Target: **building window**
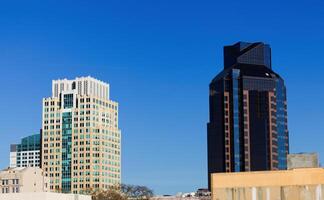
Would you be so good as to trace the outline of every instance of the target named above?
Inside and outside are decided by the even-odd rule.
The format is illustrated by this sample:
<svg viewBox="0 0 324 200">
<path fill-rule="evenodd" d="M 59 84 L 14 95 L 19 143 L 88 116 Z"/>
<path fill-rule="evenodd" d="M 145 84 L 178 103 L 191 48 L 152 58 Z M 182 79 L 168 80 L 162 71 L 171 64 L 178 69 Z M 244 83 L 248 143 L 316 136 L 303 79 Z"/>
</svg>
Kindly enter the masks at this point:
<svg viewBox="0 0 324 200">
<path fill-rule="evenodd" d="M 14 179 L 12 180 L 13 184 L 19 184 L 19 179 Z"/>
<path fill-rule="evenodd" d="M 8 185 L 8 180 L 2 180 L 2 185 Z"/>
<path fill-rule="evenodd" d="M 64 109 L 67 108 L 72 108 L 73 106 L 73 94 L 65 94 L 64 97 Z"/>
</svg>

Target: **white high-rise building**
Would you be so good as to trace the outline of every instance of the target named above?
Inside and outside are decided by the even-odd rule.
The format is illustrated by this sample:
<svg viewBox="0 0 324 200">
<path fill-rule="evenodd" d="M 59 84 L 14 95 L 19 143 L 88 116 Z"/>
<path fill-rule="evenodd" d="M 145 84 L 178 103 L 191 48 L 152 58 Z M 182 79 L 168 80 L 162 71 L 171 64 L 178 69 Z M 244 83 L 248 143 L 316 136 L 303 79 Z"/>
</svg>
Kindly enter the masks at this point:
<svg viewBox="0 0 324 200">
<path fill-rule="evenodd" d="M 109 86 L 108 84 L 90 77 L 82 77 L 72 80 L 53 80 L 52 85 L 52 97 L 43 98 L 42 135 L 42 166 L 46 176 L 50 178 L 50 191 L 69 193 L 69 192 L 78 193 L 91 189 L 105 189 L 112 185 L 119 184 L 121 180 L 121 133 L 118 124 L 118 103 L 109 99 Z"/>
</svg>

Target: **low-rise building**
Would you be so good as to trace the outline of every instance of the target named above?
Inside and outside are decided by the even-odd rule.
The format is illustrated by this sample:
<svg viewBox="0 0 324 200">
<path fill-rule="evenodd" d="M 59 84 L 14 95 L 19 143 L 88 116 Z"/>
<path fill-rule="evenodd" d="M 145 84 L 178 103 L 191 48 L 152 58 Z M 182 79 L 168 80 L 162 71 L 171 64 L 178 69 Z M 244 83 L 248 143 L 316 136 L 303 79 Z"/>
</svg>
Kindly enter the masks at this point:
<svg viewBox="0 0 324 200">
<path fill-rule="evenodd" d="M 215 173 L 211 175 L 211 182 L 212 200 L 266 200 L 324 200 L 324 168 L 299 168 L 297 169 L 270 171 L 248 172 L 226 173 Z"/>
<path fill-rule="evenodd" d="M 10 168 L 0 171 L 0 194 L 16 193 L 37 192 L 44 192 L 48 191 L 49 181 L 48 177 L 44 177 L 43 170 L 37 167 L 18 167 L 16 168 Z"/>
<path fill-rule="evenodd" d="M 168 195 L 156 196 L 152 197 L 152 200 L 210 200 L 211 198 L 211 194 L 207 188 L 199 188 L 196 192 L 192 192 L 184 193 L 180 192 L 175 195 Z"/>
<path fill-rule="evenodd" d="M 56 193 L 42 192 L 38 192 L 34 193 L 18 193 L 4 194 L 0 194 L 0 199 L 3 200 L 91 200 L 91 196 L 87 195 L 69 194 Z"/>
<path fill-rule="evenodd" d="M 54 193 L 49 193 L 49 178 L 44 176 L 43 170 L 37 167 L 18 167 L 14 168 L 10 168 L 0 171 L 0 200 L 91 200 L 91 196 L 87 195 L 70 194 Z"/>
<path fill-rule="evenodd" d="M 161 196 L 157 196 L 150 198 L 153 200 L 200 200 L 200 198 L 199 197 L 189 196 L 181 196 L 183 195 L 179 196 L 165 195 Z"/>
<path fill-rule="evenodd" d="M 211 195 L 210 191 L 206 188 L 199 188 L 196 193 L 195 196 L 201 197 L 206 196 L 211 196 Z"/>
<path fill-rule="evenodd" d="M 315 168 L 319 167 L 319 163 L 318 154 L 316 153 L 298 153 L 296 154 L 288 154 L 287 159 L 287 167 L 288 169 L 305 168 Z"/>
<path fill-rule="evenodd" d="M 40 167 L 40 151 L 41 147 L 40 142 L 41 144 L 40 134 L 34 134 L 29 136 L 22 138 L 20 143 L 18 144 L 11 144 L 10 147 L 10 166 L 11 168 L 18 167 Z"/>
</svg>

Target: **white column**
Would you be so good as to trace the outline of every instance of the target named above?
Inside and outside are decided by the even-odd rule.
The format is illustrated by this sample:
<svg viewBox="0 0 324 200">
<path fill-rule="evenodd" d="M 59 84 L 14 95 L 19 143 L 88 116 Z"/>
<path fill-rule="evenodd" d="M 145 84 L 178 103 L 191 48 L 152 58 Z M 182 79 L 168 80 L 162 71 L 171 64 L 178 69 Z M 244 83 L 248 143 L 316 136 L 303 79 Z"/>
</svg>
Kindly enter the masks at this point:
<svg viewBox="0 0 324 200">
<path fill-rule="evenodd" d="M 252 200 L 257 200 L 257 192 L 256 187 L 252 187 Z"/>
<path fill-rule="evenodd" d="M 270 188 L 266 188 L 266 200 L 270 200 Z"/>
<path fill-rule="evenodd" d="M 322 189 L 321 185 L 317 185 L 316 190 L 316 200 L 322 200 Z"/>
</svg>

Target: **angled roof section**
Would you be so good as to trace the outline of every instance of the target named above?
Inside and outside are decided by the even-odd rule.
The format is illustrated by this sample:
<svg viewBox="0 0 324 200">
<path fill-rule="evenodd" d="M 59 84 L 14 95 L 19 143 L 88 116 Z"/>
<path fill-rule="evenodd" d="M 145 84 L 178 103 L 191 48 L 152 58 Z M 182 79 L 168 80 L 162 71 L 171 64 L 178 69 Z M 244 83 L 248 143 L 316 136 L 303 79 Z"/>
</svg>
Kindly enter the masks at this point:
<svg viewBox="0 0 324 200">
<path fill-rule="evenodd" d="M 264 66 L 271 69 L 271 49 L 269 45 L 261 42 L 252 43 L 246 42 L 238 42 L 236 44 L 224 47 L 224 69 L 231 67 L 234 65 L 239 64 L 248 64 L 255 65 Z"/>
</svg>

